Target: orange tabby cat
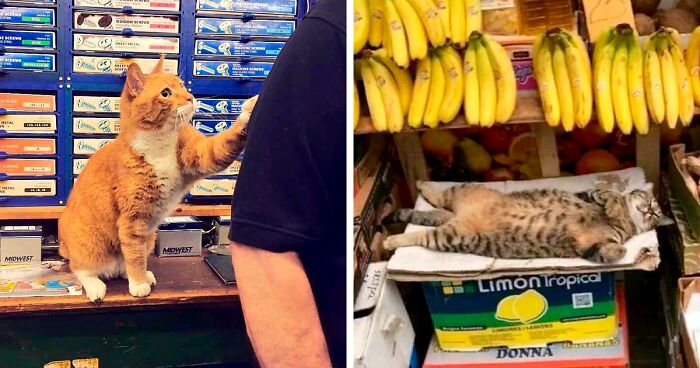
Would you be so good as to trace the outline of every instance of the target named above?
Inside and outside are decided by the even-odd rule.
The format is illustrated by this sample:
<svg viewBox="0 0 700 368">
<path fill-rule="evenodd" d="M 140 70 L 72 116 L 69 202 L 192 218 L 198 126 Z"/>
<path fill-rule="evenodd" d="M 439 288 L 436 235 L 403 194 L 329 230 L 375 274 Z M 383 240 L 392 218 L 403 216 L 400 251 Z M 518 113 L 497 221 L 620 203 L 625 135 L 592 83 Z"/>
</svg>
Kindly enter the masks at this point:
<svg viewBox="0 0 700 368">
<path fill-rule="evenodd" d="M 136 297 L 147 297 L 156 281 L 153 273 L 147 270 L 147 259 L 154 249 L 157 227 L 181 200 L 184 195 L 197 180 L 222 171 L 230 165 L 243 149 L 246 138 L 246 126 L 257 97 L 252 98 L 243 105 L 243 112 L 232 127 L 212 137 L 207 137 L 197 131 L 189 124 L 194 114 L 194 99 L 177 76 L 162 73 L 162 58 L 151 74 L 145 76 L 134 62 L 129 66 L 125 85 L 121 95 L 120 132 L 116 139 L 105 146 L 93 155 L 72 189 L 66 208 L 58 223 L 61 256 L 70 260 L 70 267 L 82 284 L 89 301 L 103 300 L 107 287 L 100 278 L 124 277 L 128 279 L 130 294 Z"/>
</svg>

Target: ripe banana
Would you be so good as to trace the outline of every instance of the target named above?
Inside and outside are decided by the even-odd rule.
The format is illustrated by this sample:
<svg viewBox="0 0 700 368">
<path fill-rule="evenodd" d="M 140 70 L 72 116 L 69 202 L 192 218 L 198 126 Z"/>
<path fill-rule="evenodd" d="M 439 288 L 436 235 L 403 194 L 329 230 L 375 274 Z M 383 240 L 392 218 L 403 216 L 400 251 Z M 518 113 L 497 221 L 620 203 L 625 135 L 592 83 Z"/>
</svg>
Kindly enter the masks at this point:
<svg viewBox="0 0 700 368">
<path fill-rule="evenodd" d="M 436 7 L 438 11 L 439 16 L 442 23 L 444 33 L 446 38 L 450 38 L 451 31 L 450 20 L 450 13 L 449 6 L 450 4 L 448 0 L 433 0 Z"/>
<path fill-rule="evenodd" d="M 456 45 L 460 48 L 463 48 L 466 44 L 467 37 L 466 28 L 466 16 L 465 0 L 449 0 L 450 26 L 450 33 L 451 43 Z"/>
<path fill-rule="evenodd" d="M 372 54 L 373 58 L 380 62 L 389 69 L 397 85 L 401 102 L 402 110 L 405 116 L 408 112 L 413 86 L 413 81 L 410 73 L 408 69 L 401 69 L 390 59 L 384 49 L 377 49 Z"/>
<path fill-rule="evenodd" d="M 385 11 L 384 15 L 389 25 L 389 30 L 391 39 L 392 53 L 392 57 L 398 66 L 404 68 L 408 66 L 410 61 L 407 44 L 407 40 L 402 21 L 396 8 L 394 5 L 394 0 L 383 0 L 385 5 Z"/>
<path fill-rule="evenodd" d="M 369 6 L 370 22 L 368 40 L 369 45 L 373 47 L 377 47 L 381 46 L 382 40 L 383 27 L 383 23 L 384 5 L 383 0 L 369 0 Z"/>
<path fill-rule="evenodd" d="M 595 49 L 598 53 L 597 58 L 595 56 L 593 62 L 594 67 L 593 78 L 594 97 L 597 115 L 599 123 L 605 132 L 612 133 L 615 123 L 615 117 L 613 109 L 613 104 L 611 86 L 611 73 L 613 58 L 616 52 L 614 39 L 611 43 L 610 37 L 604 37 L 601 35 L 596 43 Z M 600 42 L 605 44 L 598 44 Z"/>
<path fill-rule="evenodd" d="M 465 119 L 469 125 L 479 125 L 480 106 L 479 93 L 479 84 L 475 43 L 474 41 L 468 42 L 464 60 L 464 74 L 465 78 L 464 91 L 464 101 Z"/>
<path fill-rule="evenodd" d="M 561 34 L 573 45 L 575 49 L 578 53 L 581 60 L 583 60 L 584 66 L 585 76 L 587 80 L 589 87 L 591 83 L 592 73 L 591 62 L 586 44 L 578 34 L 570 32 L 566 30 L 562 30 L 560 34 Z"/>
<path fill-rule="evenodd" d="M 611 76 L 611 88 L 614 114 L 617 125 L 623 134 L 630 134 L 633 126 L 629 102 L 627 70 L 628 52 L 626 39 L 627 35 L 619 34 L 615 42 L 616 48 L 612 63 Z"/>
<path fill-rule="evenodd" d="M 558 45 L 556 40 L 559 36 L 556 35 L 552 36 L 547 36 L 551 38 L 552 62 L 553 70 L 561 113 L 561 124 L 565 131 L 572 131 L 574 127 L 576 118 L 573 95 L 571 88 L 571 82 L 568 75 L 568 70 L 564 50 Z"/>
<path fill-rule="evenodd" d="M 693 30 L 686 52 L 686 62 L 691 85 L 692 87 L 695 105 L 700 106 L 700 25 Z"/>
<path fill-rule="evenodd" d="M 561 118 L 561 113 L 554 74 L 552 67 L 552 55 L 550 51 L 549 42 L 543 33 L 535 38 L 533 45 L 533 64 L 535 77 L 545 119 L 549 126 L 554 127 L 559 125 Z"/>
<path fill-rule="evenodd" d="M 390 133 L 399 132 L 403 129 L 404 117 L 401 107 L 401 101 L 396 83 L 388 68 L 379 62 L 370 58 L 368 62 L 375 77 L 383 100 L 387 118 L 387 127 Z"/>
<path fill-rule="evenodd" d="M 668 125 L 672 130 L 676 126 L 679 114 L 679 87 L 677 83 L 676 73 L 668 46 L 669 40 L 664 36 L 660 36 L 656 44 L 656 50 L 660 61 L 662 81 L 666 115 L 665 116 Z"/>
<path fill-rule="evenodd" d="M 393 58 L 393 46 L 391 40 L 391 32 L 389 23 L 386 21 L 386 17 L 384 15 L 383 20 L 382 45 L 383 47 L 386 51 L 389 57 Z"/>
<path fill-rule="evenodd" d="M 499 123 L 506 123 L 512 116 L 515 109 L 517 97 L 517 88 L 514 70 L 509 56 L 503 47 L 489 36 L 484 34 L 482 40 L 484 46 L 487 50 L 490 62 L 493 68 L 497 91 L 497 104 L 495 121 Z"/>
<path fill-rule="evenodd" d="M 436 55 L 431 54 L 430 57 L 431 70 L 429 95 L 423 119 L 424 124 L 431 128 L 437 127 L 439 123 L 439 116 L 445 90 L 445 75 L 439 59 Z"/>
<path fill-rule="evenodd" d="M 604 31 L 600 33 L 594 44 L 594 51 L 592 60 L 594 62 L 599 59 L 600 54 L 604 46 L 611 42 L 613 42 L 615 37 L 614 27 L 608 27 Z"/>
<path fill-rule="evenodd" d="M 495 121 L 496 110 L 497 106 L 497 98 L 496 83 L 492 66 L 489 59 L 488 52 L 480 41 L 481 35 L 477 37 L 470 36 L 470 42 L 475 42 L 478 75 L 479 79 L 479 97 L 481 105 L 480 110 L 479 121 L 481 126 L 491 127 Z"/>
<path fill-rule="evenodd" d="M 659 59 L 655 49 L 655 41 L 650 39 L 644 51 L 644 86 L 646 97 L 647 106 L 653 121 L 657 124 L 661 124 L 665 118 L 665 103 L 663 93 L 663 85 L 661 75 L 661 68 Z"/>
<path fill-rule="evenodd" d="M 394 0 L 394 4 L 402 20 L 406 34 L 408 43 L 410 58 L 416 60 L 425 58 L 427 54 L 428 46 L 427 36 L 423 24 L 415 10 L 407 0 Z"/>
<path fill-rule="evenodd" d="M 628 54 L 627 77 L 628 78 L 627 85 L 628 95 L 632 120 L 637 132 L 643 135 L 647 134 L 649 129 L 649 115 L 647 111 L 646 99 L 644 87 L 644 73 L 643 68 L 644 60 L 642 50 L 639 45 L 637 36 L 632 34 L 628 36 L 627 41 Z"/>
<path fill-rule="evenodd" d="M 669 41 L 669 48 L 674 66 L 679 93 L 678 94 L 679 98 L 678 102 L 679 106 L 679 119 L 683 126 L 689 126 L 692 120 L 694 113 L 694 108 L 693 93 L 683 55 L 679 45 L 674 42 Z"/>
<path fill-rule="evenodd" d="M 463 100 L 464 86 L 464 79 L 461 58 L 455 49 L 450 46 L 444 46 L 436 51 L 445 75 L 445 91 L 442 104 L 439 115 L 439 122 L 448 123 L 455 119 L 461 108 Z"/>
<path fill-rule="evenodd" d="M 465 0 L 466 22 L 466 33 L 467 39 L 474 31 L 481 32 L 482 30 L 482 13 L 481 4 L 480 0 Z"/>
<path fill-rule="evenodd" d="M 431 79 L 431 60 L 429 56 L 418 61 L 416 68 L 416 74 L 409 108 L 408 119 L 408 124 L 414 128 L 419 128 L 422 124 L 425 111 L 427 104 L 430 89 Z"/>
<path fill-rule="evenodd" d="M 357 0 L 353 2 L 353 8 L 354 12 L 353 17 L 353 24 L 354 28 L 353 32 L 354 40 L 353 46 L 354 54 L 360 52 L 367 42 L 370 29 L 369 8 L 367 0 Z"/>
<path fill-rule="evenodd" d="M 367 60 L 361 60 L 360 65 L 363 84 L 373 126 L 378 132 L 387 131 L 387 116 L 381 92 L 372 69 Z"/>
<path fill-rule="evenodd" d="M 437 7 L 433 4 L 432 0 L 409 0 L 409 1 L 420 17 L 427 32 L 428 38 L 433 47 L 438 47 L 444 45 L 446 41 L 443 25 L 439 15 Z"/>
<path fill-rule="evenodd" d="M 565 56 L 568 75 L 573 101 L 576 125 L 580 128 L 585 127 L 590 120 L 592 113 L 592 98 L 591 83 L 587 76 L 590 70 L 586 71 L 587 64 L 583 59 L 588 59 L 586 54 L 583 58 L 579 51 L 566 35 L 562 34 L 559 38 L 559 44 L 563 51 Z"/>
<path fill-rule="evenodd" d="M 357 85 L 355 81 L 353 79 L 353 98 L 354 106 L 353 125 L 353 129 L 356 129 L 359 121 L 360 112 L 360 108 L 359 95 L 357 89 Z"/>
</svg>

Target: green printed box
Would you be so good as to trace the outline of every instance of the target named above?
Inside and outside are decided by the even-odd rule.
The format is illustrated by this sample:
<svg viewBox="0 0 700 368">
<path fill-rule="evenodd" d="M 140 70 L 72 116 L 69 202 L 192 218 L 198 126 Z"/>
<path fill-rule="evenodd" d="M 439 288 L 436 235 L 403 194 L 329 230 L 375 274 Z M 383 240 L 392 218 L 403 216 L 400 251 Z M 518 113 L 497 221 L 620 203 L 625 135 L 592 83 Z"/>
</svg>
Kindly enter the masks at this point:
<svg viewBox="0 0 700 368">
<path fill-rule="evenodd" d="M 615 334 L 617 323 L 615 308 L 614 273 L 588 273 L 563 275 L 529 275 L 518 277 L 506 277 L 487 280 L 433 282 L 422 283 L 440 349 L 448 351 L 472 351 L 490 347 L 515 347 L 545 345 L 550 343 L 568 341 L 576 343 L 609 339 Z"/>
</svg>

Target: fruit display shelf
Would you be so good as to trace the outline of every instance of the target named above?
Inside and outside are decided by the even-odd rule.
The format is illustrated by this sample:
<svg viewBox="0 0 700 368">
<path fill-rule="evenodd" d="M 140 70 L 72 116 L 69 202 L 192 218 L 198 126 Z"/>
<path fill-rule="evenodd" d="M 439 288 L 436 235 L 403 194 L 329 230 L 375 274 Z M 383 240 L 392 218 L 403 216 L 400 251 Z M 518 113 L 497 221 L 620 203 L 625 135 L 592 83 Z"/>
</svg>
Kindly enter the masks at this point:
<svg viewBox="0 0 700 368">
<path fill-rule="evenodd" d="M 66 206 L 40 206 L 38 207 L 0 207 L 0 220 L 28 220 L 51 219 L 58 219 Z M 231 209 L 230 205 L 198 205 L 180 204 L 172 213 L 173 216 L 226 216 L 230 215 Z"/>
</svg>

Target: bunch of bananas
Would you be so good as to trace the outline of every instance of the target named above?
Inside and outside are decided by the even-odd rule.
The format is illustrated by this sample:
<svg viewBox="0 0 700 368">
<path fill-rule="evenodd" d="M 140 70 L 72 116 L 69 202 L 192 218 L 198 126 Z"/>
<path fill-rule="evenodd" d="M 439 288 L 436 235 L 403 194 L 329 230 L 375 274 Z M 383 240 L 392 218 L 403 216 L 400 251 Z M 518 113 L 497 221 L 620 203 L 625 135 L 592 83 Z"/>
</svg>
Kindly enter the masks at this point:
<svg viewBox="0 0 700 368">
<path fill-rule="evenodd" d="M 689 125 L 692 120 L 694 112 L 693 94 L 690 77 L 679 42 L 679 36 L 677 31 L 670 28 L 664 27 L 652 34 L 645 48 L 644 59 L 644 82 L 648 110 L 654 122 L 659 123 L 666 122 L 671 129 L 676 127 L 678 120 L 684 126 Z"/>
<path fill-rule="evenodd" d="M 586 126 L 590 120 L 592 113 L 591 67 L 587 50 L 583 40 L 576 34 L 560 29 L 552 29 L 536 37 L 533 46 L 533 64 L 535 76 L 546 122 L 551 126 L 557 126 L 561 124 L 565 131 L 572 131 L 575 125 L 581 128 Z"/>
<path fill-rule="evenodd" d="M 700 106 L 700 25 L 694 29 L 694 30 L 686 50 L 686 62 L 693 93 L 695 105 Z"/>
<path fill-rule="evenodd" d="M 354 54 L 359 53 L 368 43 L 371 48 L 383 47 L 388 55 L 399 67 L 406 68 L 411 60 L 420 60 L 427 57 L 429 45 L 436 48 L 445 45 L 448 41 L 463 48 L 472 31 L 480 31 L 482 23 L 480 0 L 354 0 Z"/>
</svg>

